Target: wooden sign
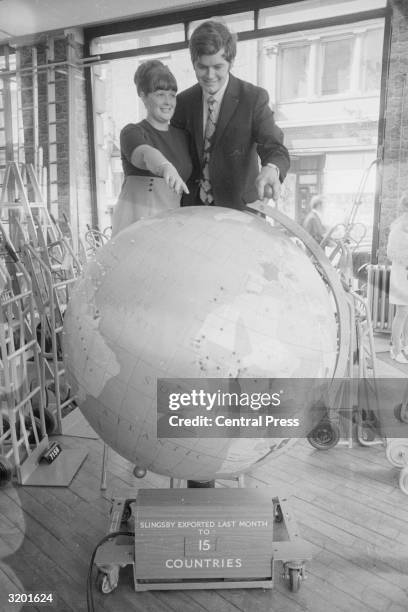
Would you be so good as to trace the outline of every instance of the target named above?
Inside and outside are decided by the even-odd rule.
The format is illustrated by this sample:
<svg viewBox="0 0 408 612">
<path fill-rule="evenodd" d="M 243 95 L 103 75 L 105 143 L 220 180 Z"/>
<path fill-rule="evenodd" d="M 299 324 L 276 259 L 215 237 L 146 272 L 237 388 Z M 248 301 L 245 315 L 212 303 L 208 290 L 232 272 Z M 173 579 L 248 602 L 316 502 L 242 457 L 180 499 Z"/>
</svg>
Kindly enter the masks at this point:
<svg viewBox="0 0 408 612">
<path fill-rule="evenodd" d="M 208 579 L 258 579 L 271 580 L 272 574 L 274 510 L 272 493 L 265 489 L 214 488 L 210 489 L 198 489 L 140 490 L 131 511 L 135 519 L 135 582 L 141 580 Z"/>
<path fill-rule="evenodd" d="M 283 577 L 287 579 L 291 591 L 297 591 L 305 575 L 305 562 L 312 558 L 312 546 L 301 539 L 287 499 L 275 495 L 267 488 L 259 489 L 205 488 L 199 489 L 140 489 L 136 498 L 114 498 L 109 533 L 117 532 L 121 526 L 130 521 L 136 526 L 134 544 L 130 536 L 123 536 L 120 541 L 106 541 L 96 550 L 95 561 L 98 571 L 97 582 L 102 593 L 109 593 L 117 587 L 120 567 L 133 565 L 135 591 L 158 590 L 241 588 L 273 588 L 275 565 L 283 563 Z M 274 523 L 281 523 L 278 531 L 283 538 L 274 539 Z"/>
</svg>

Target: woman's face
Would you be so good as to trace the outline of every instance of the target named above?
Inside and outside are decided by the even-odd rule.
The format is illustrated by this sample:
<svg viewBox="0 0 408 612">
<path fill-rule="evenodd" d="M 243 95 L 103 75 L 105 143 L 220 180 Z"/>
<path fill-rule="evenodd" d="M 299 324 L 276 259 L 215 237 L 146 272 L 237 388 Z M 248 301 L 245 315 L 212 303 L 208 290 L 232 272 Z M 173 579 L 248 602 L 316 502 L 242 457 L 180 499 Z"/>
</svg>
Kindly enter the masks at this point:
<svg viewBox="0 0 408 612">
<path fill-rule="evenodd" d="M 147 111 L 147 118 L 161 124 L 168 124 L 174 112 L 176 104 L 176 92 L 172 90 L 164 90 L 160 89 L 147 94 L 142 94 L 141 96 Z"/>
</svg>

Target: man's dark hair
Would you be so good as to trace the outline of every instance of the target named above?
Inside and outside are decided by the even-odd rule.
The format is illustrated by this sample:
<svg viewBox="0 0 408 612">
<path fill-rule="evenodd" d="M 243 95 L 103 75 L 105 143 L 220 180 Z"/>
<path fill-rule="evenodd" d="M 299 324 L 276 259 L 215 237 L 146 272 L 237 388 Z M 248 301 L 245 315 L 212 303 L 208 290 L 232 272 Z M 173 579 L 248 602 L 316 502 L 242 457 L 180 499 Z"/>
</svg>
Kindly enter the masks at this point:
<svg viewBox="0 0 408 612">
<path fill-rule="evenodd" d="M 193 65 L 201 55 L 213 55 L 224 49 L 224 59 L 230 63 L 234 60 L 236 53 L 236 49 L 237 35 L 229 31 L 226 26 L 219 22 L 209 20 L 199 25 L 194 31 L 190 39 L 189 45 L 191 58 Z"/>
</svg>

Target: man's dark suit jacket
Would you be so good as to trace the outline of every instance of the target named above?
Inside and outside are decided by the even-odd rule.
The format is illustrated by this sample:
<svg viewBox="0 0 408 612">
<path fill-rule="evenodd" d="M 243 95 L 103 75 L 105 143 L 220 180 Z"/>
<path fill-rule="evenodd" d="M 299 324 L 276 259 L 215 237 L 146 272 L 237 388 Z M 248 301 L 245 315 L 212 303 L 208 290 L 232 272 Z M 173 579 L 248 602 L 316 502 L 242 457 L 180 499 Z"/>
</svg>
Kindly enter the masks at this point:
<svg viewBox="0 0 408 612">
<path fill-rule="evenodd" d="M 279 167 L 281 182 L 285 177 L 290 164 L 288 151 L 283 144 L 283 134 L 280 128 L 275 124 L 272 110 L 268 106 L 268 95 L 265 90 L 237 78 L 230 74 L 228 84 L 224 94 L 219 113 L 211 151 L 209 171 L 215 204 L 242 210 L 247 203 L 258 199 L 255 180 L 259 172 L 259 157 L 263 166 L 269 162 Z M 199 193 L 199 183 L 203 161 L 203 96 L 201 86 L 197 84 L 178 95 L 176 108 L 171 124 L 187 131 L 190 138 L 190 149 L 193 165 L 193 172 L 188 184 L 190 194 L 183 197 L 182 205 L 191 205 L 200 204 Z"/>
</svg>

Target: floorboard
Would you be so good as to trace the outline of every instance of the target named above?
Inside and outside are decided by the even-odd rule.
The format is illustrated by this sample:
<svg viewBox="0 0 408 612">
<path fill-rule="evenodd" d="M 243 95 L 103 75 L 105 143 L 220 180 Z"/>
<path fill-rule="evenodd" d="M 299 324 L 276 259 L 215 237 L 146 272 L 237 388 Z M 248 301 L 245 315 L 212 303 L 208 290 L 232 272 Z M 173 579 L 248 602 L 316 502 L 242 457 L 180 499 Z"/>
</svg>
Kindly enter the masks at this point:
<svg viewBox="0 0 408 612">
<path fill-rule="evenodd" d="M 268 465 L 262 466 L 246 479 L 246 486 L 252 488 L 269 486 L 278 494 L 288 497 L 302 537 L 313 545 L 314 557 L 307 565 L 307 577 L 298 593 L 291 593 L 277 571 L 277 580 L 273 590 L 251 589 L 133 592 L 131 568 L 121 570 L 119 586 L 112 594 L 104 595 L 94 590 L 95 610 L 102 612 L 198 612 L 328 612 L 406 612 L 408 596 L 408 501 L 395 484 L 397 473 L 387 461 L 383 447 L 336 448 L 326 452 L 315 451 L 305 440 L 300 442 Z M 87 449 L 88 456 L 69 488 L 5 486 L 0 493 L 0 611 L 15 612 L 19 607 L 7 608 L 6 594 L 14 589 L 21 592 L 53 592 L 55 602 L 48 607 L 24 606 L 22 610 L 54 610 L 58 612 L 86 612 L 86 577 L 92 550 L 107 531 L 111 498 L 118 495 L 133 497 L 138 488 L 168 488 L 170 479 L 150 474 L 140 481 L 133 476 L 131 465 L 111 450 L 109 455 L 106 492 L 100 490 L 103 445 L 101 441 L 70 436 L 61 439 L 65 447 Z M 221 480 L 217 486 L 229 487 L 237 484 Z"/>
</svg>

